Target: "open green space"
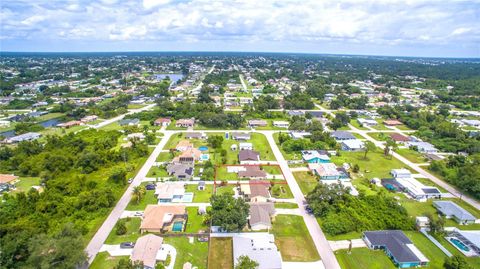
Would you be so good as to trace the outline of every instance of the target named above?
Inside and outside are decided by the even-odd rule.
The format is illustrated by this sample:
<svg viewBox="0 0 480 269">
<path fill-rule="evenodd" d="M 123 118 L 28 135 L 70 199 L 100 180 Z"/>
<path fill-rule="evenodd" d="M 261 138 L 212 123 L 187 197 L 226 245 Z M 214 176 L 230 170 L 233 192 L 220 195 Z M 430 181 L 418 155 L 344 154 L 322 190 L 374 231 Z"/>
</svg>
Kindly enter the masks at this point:
<svg viewBox="0 0 480 269">
<path fill-rule="evenodd" d="M 233 242 L 232 238 L 228 237 L 214 237 L 210 239 L 210 245 L 208 255 L 208 268 L 211 269 L 219 269 L 217 268 L 228 269 L 233 268 Z"/>
<path fill-rule="evenodd" d="M 393 263 L 382 250 L 371 250 L 367 248 L 353 248 L 349 254 L 347 250 L 339 250 L 334 252 L 341 268 L 346 269 L 392 269 L 396 268 Z"/>
<path fill-rule="evenodd" d="M 298 208 L 298 204 L 294 203 L 288 203 L 278 202 L 274 204 L 275 208 L 288 209 L 294 209 Z"/>
<path fill-rule="evenodd" d="M 20 177 L 16 183 L 15 184 L 15 188 L 16 186 L 15 192 L 27 192 L 34 186 L 39 186 L 40 184 L 41 179 L 38 177 Z"/>
<path fill-rule="evenodd" d="M 213 184 L 206 184 L 204 190 L 199 190 L 197 189 L 198 185 L 196 184 L 187 184 L 186 187 L 186 192 L 192 192 L 194 193 L 193 200 L 194 203 L 209 202 L 210 198 L 213 193 Z"/>
<path fill-rule="evenodd" d="M 190 233 L 197 233 L 201 231 L 208 231 L 208 226 L 207 226 L 203 223 L 204 217 L 203 215 L 199 215 L 198 212 L 198 207 L 187 207 L 188 217 L 188 219 L 186 227 L 185 232 Z"/>
<path fill-rule="evenodd" d="M 147 174 L 147 177 L 151 177 L 155 178 L 162 177 L 169 177 L 169 176 L 164 166 L 152 166 Z"/>
<path fill-rule="evenodd" d="M 117 227 L 116 225 L 110 233 L 105 242 L 105 244 L 119 244 L 123 242 L 134 242 L 141 236 L 140 231 L 141 218 L 137 217 L 134 217 L 130 218 L 126 218 L 125 221 L 126 221 L 125 225 L 127 229 L 126 233 L 122 235 L 117 235 Z"/>
<path fill-rule="evenodd" d="M 217 186 L 215 192 L 216 195 L 221 195 L 226 193 L 233 196 L 234 194 L 234 190 L 235 186 L 231 185 L 227 185 L 225 186 Z"/>
<path fill-rule="evenodd" d="M 369 129 L 360 125 L 356 119 L 351 119 L 350 122 L 350 124 L 357 128 L 357 129 L 364 130 L 369 130 Z"/>
<path fill-rule="evenodd" d="M 199 242 L 195 239 L 193 243 L 190 243 L 188 237 L 182 237 L 164 237 L 163 243 L 171 245 L 177 250 L 177 254 L 174 269 L 182 269 L 184 264 L 187 262 L 191 263 L 193 267 L 197 267 L 199 269 L 207 269 L 208 246 L 208 242 Z"/>
<path fill-rule="evenodd" d="M 283 156 L 286 160 L 301 160 L 302 158 L 300 152 L 296 152 L 288 153 L 285 151 L 283 149 L 279 143 L 279 138 L 280 132 L 273 134 L 273 137 L 281 152 Z"/>
<path fill-rule="evenodd" d="M 109 255 L 108 252 L 104 251 L 105 252 L 99 252 L 92 263 L 89 268 L 92 269 L 111 269 L 115 267 L 122 258 L 130 258 L 127 256 L 118 256 L 114 257 Z"/>
<path fill-rule="evenodd" d="M 159 202 L 158 201 L 154 194 L 156 192 L 153 190 L 146 190 L 144 197 L 143 197 L 138 204 L 136 200 L 131 200 L 128 205 L 127 204 L 126 210 L 133 211 L 141 211 L 145 210 L 146 206 L 149 204 L 156 204 Z M 143 185 L 148 184 L 145 182 L 141 184 Z"/>
<path fill-rule="evenodd" d="M 425 157 L 420 153 L 411 149 L 404 148 L 400 148 L 394 151 L 404 157 L 410 161 L 414 163 L 424 163 L 427 161 Z"/>
<path fill-rule="evenodd" d="M 313 190 L 318 183 L 318 181 L 316 177 L 309 172 L 305 171 L 301 171 L 303 172 L 293 172 L 293 174 L 303 194 L 307 194 Z"/>
<path fill-rule="evenodd" d="M 277 215 L 273 224 L 272 230 L 271 230 L 275 237 L 275 243 L 280 250 L 283 261 L 316 261 L 320 259 L 319 255 L 302 217 L 293 215 Z"/>
<path fill-rule="evenodd" d="M 275 184 L 271 187 L 270 192 L 272 196 L 273 197 L 279 199 L 289 199 L 293 198 L 293 195 L 288 185 L 285 181 L 285 184 Z"/>
</svg>

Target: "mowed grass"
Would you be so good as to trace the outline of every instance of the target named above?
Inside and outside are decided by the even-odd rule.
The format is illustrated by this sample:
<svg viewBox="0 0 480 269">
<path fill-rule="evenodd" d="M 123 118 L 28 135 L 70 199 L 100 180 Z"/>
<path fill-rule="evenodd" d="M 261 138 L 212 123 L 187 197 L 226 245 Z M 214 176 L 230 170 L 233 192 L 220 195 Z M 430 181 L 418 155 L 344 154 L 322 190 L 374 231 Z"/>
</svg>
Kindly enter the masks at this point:
<svg viewBox="0 0 480 269">
<path fill-rule="evenodd" d="M 17 180 L 19 180 L 15 185 L 16 189 L 15 192 L 27 192 L 34 186 L 39 186 L 40 184 L 41 179 L 38 177 L 21 177 Z"/>
<path fill-rule="evenodd" d="M 198 214 L 198 207 L 187 207 L 188 217 L 188 221 L 186 227 L 185 232 L 190 233 L 197 233 L 200 231 L 206 231 L 208 230 L 208 226 L 204 225 L 203 220 L 203 216 Z"/>
<path fill-rule="evenodd" d="M 272 232 L 275 237 L 275 243 L 280 250 L 283 261 L 316 261 L 320 259 L 319 255 L 302 217 L 293 215 L 277 215 L 273 223 Z"/>
<path fill-rule="evenodd" d="M 216 237 L 210 239 L 210 246 L 208 256 L 208 269 L 218 269 L 220 268 L 225 269 L 233 268 L 233 242 L 232 238 L 228 237 L 220 238 L 214 238 Z"/>
<path fill-rule="evenodd" d="M 294 203 L 288 203 L 278 202 L 274 204 L 275 208 L 286 209 L 294 209 L 298 208 L 298 204 Z"/>
<path fill-rule="evenodd" d="M 425 157 L 420 153 L 416 151 L 409 149 L 405 148 L 401 148 L 394 151 L 404 157 L 410 161 L 414 163 L 424 163 L 427 161 Z"/>
<path fill-rule="evenodd" d="M 133 218 L 127 218 L 126 221 L 125 226 L 126 224 L 127 232 L 123 235 L 117 235 L 116 233 L 117 229 L 116 225 L 114 228 L 110 233 L 105 242 L 105 244 L 119 244 L 123 242 L 136 242 L 136 241 L 141 235 L 139 230 L 141 222 L 141 218 L 137 217 Z"/>
<path fill-rule="evenodd" d="M 210 197 L 212 196 L 213 192 L 213 184 L 206 184 L 205 186 L 205 190 L 202 191 L 197 189 L 198 185 L 196 184 L 187 184 L 186 187 L 186 192 L 192 192 L 194 193 L 193 200 L 194 203 L 199 203 L 203 202 L 205 203 L 210 201 Z"/>
<path fill-rule="evenodd" d="M 349 254 L 347 250 L 339 250 L 335 252 L 336 257 L 339 263 L 341 268 L 346 269 L 392 269 L 396 268 L 393 263 L 386 255 L 383 250 L 371 250 L 367 248 L 353 248 Z"/>
<path fill-rule="evenodd" d="M 367 152 L 367 158 L 364 158 L 364 152 L 348 152 L 342 151 L 340 156 L 332 156 L 331 161 L 339 166 L 340 166 L 344 163 L 348 163 L 352 167 L 358 163 L 360 170 L 359 174 L 363 174 L 363 177 L 366 177 L 370 179 L 375 177 L 380 178 L 391 178 L 390 172 L 392 169 L 407 168 L 403 163 L 396 159 L 392 157 L 384 156 L 382 149 L 376 148 L 375 151 Z"/>
<path fill-rule="evenodd" d="M 184 264 L 187 262 L 191 263 L 193 267 L 197 267 L 199 269 L 207 269 L 208 246 L 208 242 L 199 242 L 195 239 L 193 243 L 190 243 L 188 237 L 164 237 L 163 243 L 171 245 L 177 250 L 176 260 L 174 265 L 174 269 L 182 269 Z"/>
<path fill-rule="evenodd" d="M 276 184 L 271 187 L 270 192 L 272 196 L 272 197 L 280 199 L 289 199 L 294 198 L 292 193 L 286 181 L 284 181 L 285 184 L 276 183 Z"/>
<path fill-rule="evenodd" d="M 92 263 L 89 268 L 92 269 L 110 269 L 115 267 L 118 263 L 118 261 L 124 258 L 128 259 L 130 257 L 128 256 L 118 256 L 114 257 L 109 255 L 108 252 L 104 251 L 106 252 L 99 252 Z"/>
<path fill-rule="evenodd" d="M 126 208 L 126 210 L 131 211 L 141 211 L 145 210 L 146 206 L 150 204 L 156 204 L 159 202 L 158 201 L 154 194 L 156 192 L 153 190 L 146 190 L 144 197 L 143 197 L 138 204 L 136 200 L 132 199 L 129 203 Z M 144 186 L 149 183 L 145 182 L 141 184 L 144 185 Z"/>
<path fill-rule="evenodd" d="M 311 174 L 312 173 L 305 171 L 301 171 L 303 172 L 293 172 L 293 174 L 303 194 L 307 194 L 310 192 L 317 186 L 318 182 L 317 178 Z"/>
</svg>

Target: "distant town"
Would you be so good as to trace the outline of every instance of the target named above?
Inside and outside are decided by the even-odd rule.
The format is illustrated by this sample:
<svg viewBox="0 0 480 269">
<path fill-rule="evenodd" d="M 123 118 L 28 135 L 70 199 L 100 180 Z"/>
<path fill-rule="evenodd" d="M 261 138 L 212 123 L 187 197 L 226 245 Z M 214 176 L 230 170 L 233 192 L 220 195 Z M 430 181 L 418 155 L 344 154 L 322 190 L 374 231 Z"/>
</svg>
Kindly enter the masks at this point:
<svg viewBox="0 0 480 269">
<path fill-rule="evenodd" d="M 271 269 L 456 268 L 480 268 L 480 59 L 458 59 L 278 53 L 188 52 L 62 53 L 2 53 L 0 57 L 0 268 L 66 268 Z"/>
</svg>

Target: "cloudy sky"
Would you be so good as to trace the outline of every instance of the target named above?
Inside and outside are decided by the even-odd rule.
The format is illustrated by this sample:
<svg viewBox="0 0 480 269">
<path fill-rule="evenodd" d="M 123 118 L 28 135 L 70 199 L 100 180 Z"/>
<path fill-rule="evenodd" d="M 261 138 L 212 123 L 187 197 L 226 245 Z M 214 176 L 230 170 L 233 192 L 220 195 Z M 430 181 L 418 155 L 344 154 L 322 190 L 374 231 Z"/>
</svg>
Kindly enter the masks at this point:
<svg viewBox="0 0 480 269">
<path fill-rule="evenodd" d="M 244 51 L 301 52 L 353 54 L 458 57 L 480 57 L 480 1 L 414 0 L 338 0 L 334 1 L 314 0 L 176 0 L 0 0 L 0 51 Z"/>
</svg>

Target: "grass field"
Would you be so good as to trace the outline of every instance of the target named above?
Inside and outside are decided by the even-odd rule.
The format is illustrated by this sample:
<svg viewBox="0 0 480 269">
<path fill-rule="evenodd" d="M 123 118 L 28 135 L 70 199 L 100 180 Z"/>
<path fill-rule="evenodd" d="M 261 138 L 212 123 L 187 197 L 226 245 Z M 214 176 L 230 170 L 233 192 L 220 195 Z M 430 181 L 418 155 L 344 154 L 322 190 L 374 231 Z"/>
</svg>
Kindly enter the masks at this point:
<svg viewBox="0 0 480 269">
<path fill-rule="evenodd" d="M 234 194 L 234 186 L 232 185 L 229 185 L 225 186 L 217 187 L 215 191 L 216 195 L 221 195 L 225 193 L 226 193 L 233 196 Z"/>
<path fill-rule="evenodd" d="M 92 263 L 89 268 L 92 269 L 110 269 L 115 267 L 120 259 L 124 258 L 128 259 L 130 257 L 128 256 L 121 256 L 113 257 L 108 254 L 108 252 L 99 252 Z"/>
<path fill-rule="evenodd" d="M 303 171 L 301 172 L 293 172 L 293 174 L 303 194 L 306 194 L 310 192 L 315 188 L 318 183 L 318 179 L 309 172 Z"/>
<path fill-rule="evenodd" d="M 347 253 L 347 250 L 339 250 L 335 252 L 336 257 L 342 269 L 392 269 L 396 268 L 393 263 L 386 255 L 382 250 L 371 250 L 367 248 L 353 248 L 351 253 Z"/>
<path fill-rule="evenodd" d="M 295 209 L 298 208 L 298 204 L 294 203 L 278 203 L 278 202 L 274 204 L 275 208 L 291 209 Z"/>
<path fill-rule="evenodd" d="M 369 129 L 360 125 L 356 119 L 351 119 L 350 122 L 350 124 L 357 128 L 357 129 L 364 130 L 369 130 Z"/>
<path fill-rule="evenodd" d="M 209 202 L 210 198 L 213 193 L 213 184 L 206 184 L 205 186 L 205 190 L 201 191 L 197 189 L 198 184 L 187 184 L 186 187 L 186 192 L 192 192 L 194 193 L 193 200 L 194 203 L 205 202 Z"/>
<path fill-rule="evenodd" d="M 41 179 L 38 177 L 21 177 L 17 180 L 20 180 L 16 183 L 15 184 L 16 190 L 13 192 L 27 192 L 34 186 L 39 186 L 40 184 Z"/>
<path fill-rule="evenodd" d="M 288 153 L 283 150 L 279 142 L 279 134 L 280 134 L 279 132 L 273 134 L 273 137 L 280 150 L 282 154 L 286 160 L 301 160 L 302 158 L 301 154 L 300 152 L 296 152 Z"/>
<path fill-rule="evenodd" d="M 395 150 L 395 152 L 404 157 L 410 161 L 414 163 L 423 163 L 427 162 L 427 159 L 420 153 L 411 149 L 403 148 Z"/>
<path fill-rule="evenodd" d="M 293 195 L 288 185 L 289 184 L 276 184 L 271 188 L 270 192 L 272 196 L 272 197 L 282 199 L 288 199 L 293 198 Z"/>
<path fill-rule="evenodd" d="M 316 261 L 320 259 L 312 239 L 301 216 L 287 215 L 277 215 L 273 223 L 272 232 L 275 237 L 275 243 L 280 250 L 283 261 Z"/>
<path fill-rule="evenodd" d="M 158 202 L 157 198 L 154 195 L 155 191 L 153 190 L 147 190 L 142 200 L 137 204 L 137 202 L 132 200 L 133 201 L 130 201 L 126 208 L 126 210 L 133 211 L 143 211 L 149 203 L 150 204 L 157 204 Z M 148 184 L 145 182 L 141 184 L 144 185 Z"/>
<path fill-rule="evenodd" d="M 169 177 L 169 176 L 165 168 L 166 167 L 161 166 L 157 167 L 158 166 L 152 166 L 147 174 L 147 177 L 151 177 L 155 178 L 160 177 Z"/>
<path fill-rule="evenodd" d="M 210 246 L 208 254 L 208 269 L 216 269 L 220 268 L 225 269 L 233 268 L 233 245 L 232 238 L 225 237 L 227 238 L 210 238 Z"/>
<path fill-rule="evenodd" d="M 110 233 L 105 242 L 105 244 L 119 244 L 123 242 L 135 242 L 141 235 L 139 230 L 141 222 L 141 218 L 134 217 L 136 218 L 127 218 L 126 221 L 127 232 L 123 235 L 117 235 L 116 232 L 117 231 L 116 226 L 114 228 Z"/>
<path fill-rule="evenodd" d="M 184 264 L 187 262 L 191 263 L 193 267 L 198 267 L 198 269 L 207 269 L 208 246 L 208 242 L 198 242 L 195 238 L 194 243 L 189 243 L 189 238 L 185 237 L 164 237 L 163 243 L 171 245 L 177 250 L 177 255 L 174 267 L 174 269 L 182 269 Z"/>
<path fill-rule="evenodd" d="M 198 207 L 187 207 L 188 217 L 188 221 L 186 227 L 185 232 L 190 233 L 197 233 L 202 230 L 203 231 L 207 231 L 208 227 L 207 226 L 203 224 L 203 216 L 198 214 Z"/>
</svg>

